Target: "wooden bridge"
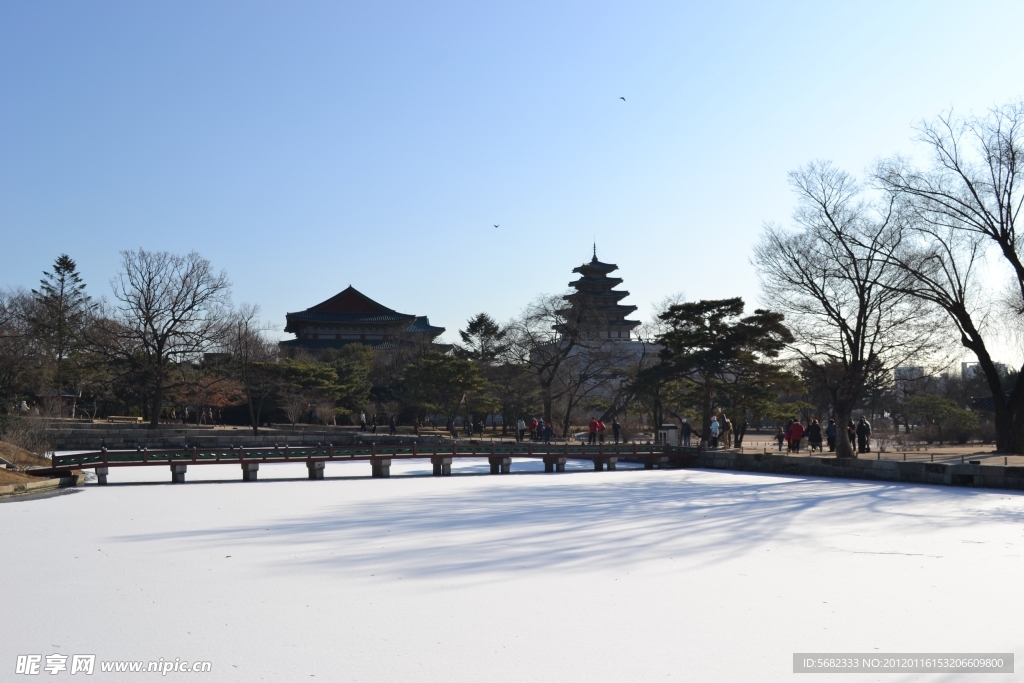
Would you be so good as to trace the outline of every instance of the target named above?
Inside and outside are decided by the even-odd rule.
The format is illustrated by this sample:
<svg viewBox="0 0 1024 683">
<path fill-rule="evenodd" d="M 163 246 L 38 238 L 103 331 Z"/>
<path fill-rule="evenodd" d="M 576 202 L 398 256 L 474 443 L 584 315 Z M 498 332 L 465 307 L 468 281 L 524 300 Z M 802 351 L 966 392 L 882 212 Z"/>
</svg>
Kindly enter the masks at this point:
<svg viewBox="0 0 1024 683">
<path fill-rule="evenodd" d="M 336 447 L 329 445 L 291 447 L 286 446 L 216 449 L 165 449 L 107 450 L 69 455 L 54 456 L 52 468 L 31 470 L 32 475 L 65 476 L 73 470 L 93 469 L 100 485 L 106 485 L 110 467 L 169 466 L 172 483 L 183 483 L 189 465 L 240 464 L 243 481 L 256 481 L 260 463 L 300 462 L 305 464 L 310 479 L 323 479 L 326 462 L 368 461 L 370 465 L 371 477 L 388 478 L 393 460 L 431 459 L 434 476 L 450 476 L 453 459 L 488 457 L 491 474 L 510 473 L 512 458 L 534 458 L 543 460 L 546 472 L 564 472 L 567 459 L 592 460 L 595 471 L 614 470 L 620 458 L 643 463 L 646 469 L 663 468 L 671 463 L 677 466 L 694 465 L 700 449 L 646 444 L 596 446 L 492 443 L 488 444 L 458 444 L 447 447 L 418 448 L 416 444 L 409 446 L 379 446 L 374 444 L 352 447 Z"/>
</svg>

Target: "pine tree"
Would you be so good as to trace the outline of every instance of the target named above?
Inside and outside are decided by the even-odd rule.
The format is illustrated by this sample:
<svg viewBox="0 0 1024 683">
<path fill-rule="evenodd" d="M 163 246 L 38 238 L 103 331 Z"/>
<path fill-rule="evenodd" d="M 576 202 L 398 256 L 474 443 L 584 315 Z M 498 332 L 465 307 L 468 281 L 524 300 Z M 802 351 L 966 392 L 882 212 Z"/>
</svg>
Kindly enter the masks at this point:
<svg viewBox="0 0 1024 683">
<path fill-rule="evenodd" d="M 63 391 L 64 377 L 64 363 L 70 355 L 81 348 L 88 313 L 91 307 L 91 299 L 85 292 L 85 284 L 78 273 L 75 261 L 65 254 L 61 254 L 55 261 L 52 272 L 45 272 L 38 290 L 32 290 L 33 306 L 29 319 L 34 337 L 41 344 L 47 356 L 53 363 L 53 384 L 58 393 L 58 405 Z"/>
</svg>

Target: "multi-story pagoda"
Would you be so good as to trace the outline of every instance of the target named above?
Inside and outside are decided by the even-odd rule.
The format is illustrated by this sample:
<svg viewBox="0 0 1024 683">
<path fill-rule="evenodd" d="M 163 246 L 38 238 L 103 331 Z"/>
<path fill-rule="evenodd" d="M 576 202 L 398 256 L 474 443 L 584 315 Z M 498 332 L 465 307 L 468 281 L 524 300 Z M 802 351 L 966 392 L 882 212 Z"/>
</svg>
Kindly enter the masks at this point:
<svg viewBox="0 0 1024 683">
<path fill-rule="evenodd" d="M 620 278 L 607 277 L 609 273 L 618 269 L 617 265 L 601 262 L 596 258 L 596 245 L 592 261 L 572 269 L 581 276 L 569 284 L 575 291 L 563 297 L 570 305 L 565 311 L 568 318 L 581 321 L 586 336 L 615 341 L 627 341 L 631 339 L 631 330 L 640 325 L 639 321 L 627 320 L 626 316 L 637 310 L 636 306 L 619 304 L 620 300 L 628 296 L 630 292 L 613 289 L 624 281 Z M 563 326 L 558 330 L 564 332 Z"/>
<path fill-rule="evenodd" d="M 350 343 L 362 343 L 377 348 L 392 348 L 401 343 L 419 340 L 431 342 L 446 330 L 442 327 L 431 326 L 427 317 L 400 313 L 376 302 L 350 286 L 338 294 L 304 311 L 286 314 L 286 324 L 284 331 L 294 334 L 297 338 L 281 342 L 281 348 L 289 349 L 321 350 L 331 348 L 339 348 Z"/>
</svg>

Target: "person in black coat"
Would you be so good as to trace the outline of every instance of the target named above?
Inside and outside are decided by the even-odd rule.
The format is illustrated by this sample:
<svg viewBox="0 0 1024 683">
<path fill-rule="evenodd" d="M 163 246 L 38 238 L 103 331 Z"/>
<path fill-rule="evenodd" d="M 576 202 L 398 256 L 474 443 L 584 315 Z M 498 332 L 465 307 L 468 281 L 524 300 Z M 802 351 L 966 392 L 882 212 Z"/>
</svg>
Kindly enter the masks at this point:
<svg viewBox="0 0 1024 683">
<path fill-rule="evenodd" d="M 868 421 L 862 416 L 859 421 L 856 427 L 856 433 L 858 444 L 858 451 L 861 453 L 865 453 L 870 452 L 870 441 L 871 427 Z"/>
<path fill-rule="evenodd" d="M 807 431 L 807 436 L 810 449 L 812 453 L 817 448 L 818 452 L 823 452 L 822 439 L 822 429 L 819 421 L 815 419 L 810 424 Z"/>
</svg>

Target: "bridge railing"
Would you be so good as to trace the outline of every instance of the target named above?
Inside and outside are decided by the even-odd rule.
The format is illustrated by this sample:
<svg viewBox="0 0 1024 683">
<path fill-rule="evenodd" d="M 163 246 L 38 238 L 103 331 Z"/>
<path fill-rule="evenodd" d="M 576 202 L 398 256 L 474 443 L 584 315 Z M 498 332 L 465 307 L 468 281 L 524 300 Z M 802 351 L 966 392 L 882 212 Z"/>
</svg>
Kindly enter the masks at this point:
<svg viewBox="0 0 1024 683">
<path fill-rule="evenodd" d="M 307 446 L 270 446 L 250 448 L 205 449 L 193 448 L 148 450 L 144 449 L 114 451 L 106 449 L 96 452 L 62 455 L 53 457 L 53 467 L 70 469 L 109 464 L 148 464 L 184 462 L 219 462 L 276 461 L 322 459 L 366 459 L 374 456 L 398 458 L 430 457 L 434 454 L 461 457 L 484 457 L 491 454 L 509 457 L 526 457 L 561 456 L 573 458 L 619 457 L 657 455 L 693 456 L 701 452 L 699 447 L 672 447 L 656 444 L 629 444 L 609 445 L 494 443 L 490 444 L 457 444 L 450 446 L 423 448 L 416 446 L 375 446 L 334 447 L 329 445 Z"/>
</svg>

